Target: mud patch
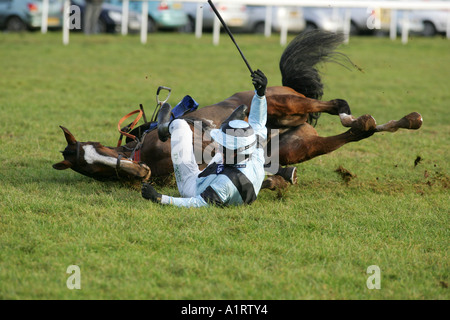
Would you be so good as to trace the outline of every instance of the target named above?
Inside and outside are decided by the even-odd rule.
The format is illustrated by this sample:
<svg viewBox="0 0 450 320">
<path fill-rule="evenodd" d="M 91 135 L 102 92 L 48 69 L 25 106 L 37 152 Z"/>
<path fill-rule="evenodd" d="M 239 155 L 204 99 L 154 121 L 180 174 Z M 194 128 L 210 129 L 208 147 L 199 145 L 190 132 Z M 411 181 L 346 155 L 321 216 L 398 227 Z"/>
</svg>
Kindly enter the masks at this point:
<svg viewBox="0 0 450 320">
<path fill-rule="evenodd" d="M 340 166 L 334 171 L 336 172 L 340 175 L 344 182 L 347 184 L 353 179 L 357 177 L 356 175 L 352 173 L 348 170 L 341 166 Z"/>
</svg>

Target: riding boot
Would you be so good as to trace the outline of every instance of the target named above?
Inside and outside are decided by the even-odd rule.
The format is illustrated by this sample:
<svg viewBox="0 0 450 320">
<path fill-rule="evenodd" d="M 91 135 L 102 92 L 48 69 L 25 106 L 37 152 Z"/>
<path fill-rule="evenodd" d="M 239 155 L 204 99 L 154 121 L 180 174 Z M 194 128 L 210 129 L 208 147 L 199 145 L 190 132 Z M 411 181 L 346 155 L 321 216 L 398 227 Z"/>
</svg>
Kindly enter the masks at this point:
<svg viewBox="0 0 450 320">
<path fill-rule="evenodd" d="M 233 120 L 244 120 L 247 115 L 248 108 L 249 107 L 243 104 L 236 108 L 231 114 L 222 124 L 222 125 L 227 123 Z"/>
<path fill-rule="evenodd" d="M 166 103 L 164 103 L 161 107 L 158 114 L 157 123 L 158 135 L 159 139 L 163 142 L 167 141 L 170 136 L 169 128 L 171 121 L 170 122 L 171 114 L 171 108 L 170 104 Z"/>
</svg>

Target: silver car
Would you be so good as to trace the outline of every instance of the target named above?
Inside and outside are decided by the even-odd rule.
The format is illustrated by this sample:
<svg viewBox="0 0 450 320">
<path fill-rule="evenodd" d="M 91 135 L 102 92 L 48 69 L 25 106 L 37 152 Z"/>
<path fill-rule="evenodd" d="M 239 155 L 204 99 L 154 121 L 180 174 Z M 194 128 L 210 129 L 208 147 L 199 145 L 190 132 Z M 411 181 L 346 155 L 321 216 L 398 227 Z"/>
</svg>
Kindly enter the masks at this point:
<svg viewBox="0 0 450 320">
<path fill-rule="evenodd" d="M 380 34 L 388 32 L 390 29 L 392 11 L 388 9 L 374 8 L 338 8 L 304 8 L 304 16 L 306 23 L 306 29 L 320 29 L 335 32 L 340 32 L 344 30 L 345 16 L 350 13 L 350 33 L 353 34 L 375 33 Z M 405 19 L 408 19 L 408 27 L 410 32 L 419 33 L 423 31 L 423 24 L 413 13 L 400 10 L 396 11 L 397 32 L 401 32 Z"/>
<path fill-rule="evenodd" d="M 412 19 L 419 20 L 423 27 L 422 34 L 425 36 L 433 36 L 440 33 L 445 33 L 447 29 L 447 24 L 448 16 L 450 12 L 444 10 L 438 11 L 440 10 L 428 11 L 429 10 L 423 11 L 418 10 L 411 13 Z"/>
<path fill-rule="evenodd" d="M 283 7 L 273 6 L 272 9 L 272 30 L 279 32 L 282 28 L 282 24 L 285 23 L 287 28 L 290 32 L 300 32 L 305 29 L 305 21 L 303 17 L 303 11 L 301 7 Z M 265 28 L 266 14 L 267 6 L 247 6 L 247 10 L 249 18 L 246 28 L 246 31 L 257 33 L 264 33 Z"/>
<path fill-rule="evenodd" d="M 236 29 L 240 29 L 245 28 L 249 19 L 247 9 L 245 5 L 235 4 L 226 4 L 216 3 L 216 7 L 228 27 Z M 185 12 L 188 16 L 189 21 L 184 31 L 190 32 L 194 31 L 197 17 L 197 11 L 198 3 L 193 3 L 187 2 L 182 4 Z M 213 10 L 207 3 L 202 3 L 201 7 L 203 18 L 203 29 L 210 30 L 212 29 L 214 24 L 214 20 L 216 16 Z"/>
</svg>

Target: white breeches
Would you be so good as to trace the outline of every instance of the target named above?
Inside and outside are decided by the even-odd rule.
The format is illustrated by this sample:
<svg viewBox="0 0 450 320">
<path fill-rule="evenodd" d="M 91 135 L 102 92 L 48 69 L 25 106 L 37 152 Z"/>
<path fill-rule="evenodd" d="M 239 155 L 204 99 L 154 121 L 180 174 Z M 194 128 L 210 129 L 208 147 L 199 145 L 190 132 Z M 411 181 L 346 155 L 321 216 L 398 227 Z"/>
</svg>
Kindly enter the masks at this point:
<svg viewBox="0 0 450 320">
<path fill-rule="evenodd" d="M 171 122 L 169 129 L 171 136 L 171 158 L 173 163 L 175 176 L 177 184 L 181 197 L 187 198 L 196 196 L 196 180 L 200 171 L 195 159 L 193 147 L 193 134 L 187 122 L 182 119 L 176 119 Z"/>
</svg>

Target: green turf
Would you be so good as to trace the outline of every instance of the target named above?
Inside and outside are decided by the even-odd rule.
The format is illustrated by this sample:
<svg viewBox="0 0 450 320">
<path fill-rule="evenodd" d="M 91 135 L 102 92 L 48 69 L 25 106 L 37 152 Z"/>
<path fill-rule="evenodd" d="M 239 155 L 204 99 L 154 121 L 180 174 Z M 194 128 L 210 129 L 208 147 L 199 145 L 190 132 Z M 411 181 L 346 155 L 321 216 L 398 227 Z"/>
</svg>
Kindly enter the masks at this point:
<svg viewBox="0 0 450 320">
<path fill-rule="evenodd" d="M 81 141 L 99 141 L 106 145 L 115 145 L 118 137 L 116 127 L 119 119 L 142 103 L 149 114 L 154 110 L 156 87 L 163 85 L 173 87 L 170 103 L 175 104 L 188 93 L 203 106 L 220 101 L 234 93 L 252 88 L 248 71 L 232 43 L 224 35 L 219 46 L 213 46 L 210 34 L 198 40 L 192 35 L 166 33 L 150 34 L 146 45 L 140 44 L 138 35 L 124 37 L 106 35 L 87 37 L 81 34 L 71 34 L 70 45 L 63 47 L 61 33 L 36 33 L 0 34 L 0 233 L 0 298 L 5 299 L 449 299 L 449 156 L 450 116 L 449 111 L 450 41 L 440 38 L 412 38 L 407 45 L 384 38 L 352 37 L 350 44 L 340 47 L 362 71 L 329 64 L 322 67 L 326 99 L 342 98 L 348 101 L 355 116 L 371 113 L 380 124 L 416 111 L 423 115 L 424 124 L 421 130 L 379 134 L 299 165 L 299 184 L 284 192 L 262 191 L 254 205 L 237 208 L 180 209 L 155 205 L 142 199 L 138 186 L 98 182 L 71 171 L 56 171 L 50 166 L 61 160 L 66 141 L 58 125 L 64 125 Z M 272 85 L 282 84 L 277 62 L 283 50 L 276 35 L 269 39 L 251 35 L 235 35 L 253 69 L 263 69 Z M 323 137 L 344 132 L 337 117 L 323 114 L 316 129 Z M 81 290 L 68 290 L 66 268 L 77 264 L 81 270 Z M 372 265 L 380 266 L 382 289 L 368 290 L 366 269 Z M 340 165 L 356 176 L 346 184 L 335 171 Z M 174 183 L 159 189 L 165 193 L 178 195 Z"/>
</svg>

